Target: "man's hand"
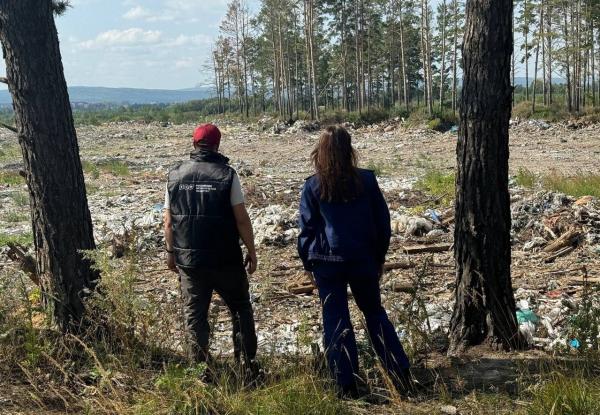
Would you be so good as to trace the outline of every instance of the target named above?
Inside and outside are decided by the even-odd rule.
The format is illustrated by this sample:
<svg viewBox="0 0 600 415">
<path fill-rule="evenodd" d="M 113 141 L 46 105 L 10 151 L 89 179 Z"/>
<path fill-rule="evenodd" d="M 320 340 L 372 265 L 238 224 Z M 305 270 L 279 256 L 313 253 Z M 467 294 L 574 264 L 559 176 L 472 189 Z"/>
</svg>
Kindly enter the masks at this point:
<svg viewBox="0 0 600 415">
<path fill-rule="evenodd" d="M 246 267 L 248 274 L 252 274 L 256 271 L 257 267 L 257 258 L 256 253 L 248 253 L 245 258 L 244 265 Z"/>
<path fill-rule="evenodd" d="M 175 258 L 173 254 L 171 253 L 167 253 L 167 261 L 166 259 L 168 269 L 176 273 L 178 273 L 178 270 L 175 262 Z"/>
</svg>

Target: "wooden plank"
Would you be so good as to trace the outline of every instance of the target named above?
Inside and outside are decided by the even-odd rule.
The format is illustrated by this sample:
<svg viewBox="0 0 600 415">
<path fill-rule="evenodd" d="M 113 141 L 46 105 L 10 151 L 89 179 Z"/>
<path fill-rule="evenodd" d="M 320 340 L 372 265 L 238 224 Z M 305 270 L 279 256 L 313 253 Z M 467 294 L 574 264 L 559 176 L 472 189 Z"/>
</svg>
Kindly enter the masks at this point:
<svg viewBox="0 0 600 415">
<path fill-rule="evenodd" d="M 552 262 L 558 258 L 566 255 L 570 253 L 575 250 L 575 246 L 566 246 L 553 254 L 544 259 L 544 262 L 548 263 Z"/>
<path fill-rule="evenodd" d="M 553 253 L 558 251 L 568 246 L 574 246 L 578 243 L 581 236 L 581 232 L 575 229 L 571 229 L 562 235 L 554 241 L 544 248 L 543 252 L 548 253 Z"/>
<path fill-rule="evenodd" d="M 434 253 L 445 252 L 449 251 L 453 244 L 445 243 L 441 244 L 425 245 L 418 245 L 408 246 L 402 247 L 403 251 L 407 254 Z"/>
</svg>

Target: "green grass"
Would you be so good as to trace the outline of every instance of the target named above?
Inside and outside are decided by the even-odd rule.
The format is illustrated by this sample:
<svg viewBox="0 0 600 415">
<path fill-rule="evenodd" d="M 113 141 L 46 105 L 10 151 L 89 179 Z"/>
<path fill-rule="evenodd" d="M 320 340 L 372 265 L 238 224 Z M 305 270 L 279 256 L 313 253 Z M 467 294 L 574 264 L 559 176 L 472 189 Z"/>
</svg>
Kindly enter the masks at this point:
<svg viewBox="0 0 600 415">
<path fill-rule="evenodd" d="M 31 233 L 21 234 L 14 234 L 0 233 L 0 247 L 6 246 L 10 243 L 14 243 L 22 245 L 29 245 L 33 243 L 33 238 Z"/>
<path fill-rule="evenodd" d="M 375 161 L 371 161 L 366 165 L 366 169 L 373 171 L 374 173 L 377 177 L 381 177 L 384 173 L 384 168 L 382 164 L 374 162 Z"/>
<path fill-rule="evenodd" d="M 128 176 L 130 173 L 128 165 L 124 161 L 116 160 L 102 161 L 98 163 L 94 163 L 87 160 L 83 160 L 82 165 L 83 171 L 93 179 L 97 179 L 101 172 L 107 173 L 116 176 Z"/>
<path fill-rule="evenodd" d="M 6 145 L 3 144 L 2 149 L 0 149 L 0 162 L 15 162 L 19 160 L 22 156 L 19 146 L 15 144 L 13 145 L 10 144 Z"/>
<path fill-rule="evenodd" d="M 436 198 L 439 204 L 444 205 L 448 205 L 453 200 L 455 192 L 455 176 L 454 172 L 445 172 L 438 169 L 429 167 L 423 176 L 416 181 L 415 188 L 431 195 Z"/>
<path fill-rule="evenodd" d="M 82 168 L 84 172 L 85 173 L 89 175 L 94 179 L 97 179 L 99 176 L 99 169 L 97 165 L 91 162 L 86 160 L 82 160 Z"/>
<path fill-rule="evenodd" d="M 533 400 L 528 410 L 528 415 L 587 415 L 600 413 L 600 381 L 596 380 L 590 380 L 580 376 L 568 376 L 556 373 L 550 376 L 549 380 L 533 390 Z"/>
<path fill-rule="evenodd" d="M 130 173 L 128 165 L 124 162 L 117 160 L 107 161 L 98 163 L 98 167 L 104 172 L 111 174 L 115 176 L 128 176 Z"/>
<path fill-rule="evenodd" d="M 532 188 L 536 185 L 537 179 L 536 175 L 528 169 L 521 167 L 518 171 L 515 177 L 516 184 L 522 187 L 527 188 Z"/>
<path fill-rule="evenodd" d="M 140 414 L 206 414 L 210 413 L 221 414 L 264 414 L 293 415 L 301 414 L 330 415 L 342 415 L 352 413 L 346 403 L 337 399 L 332 391 L 323 380 L 306 373 L 291 374 L 281 379 L 273 380 L 262 387 L 250 389 L 240 388 L 232 378 L 225 375 L 213 385 L 207 385 L 200 381 L 201 367 L 183 367 L 179 365 L 172 365 L 167 367 L 154 383 L 154 391 L 150 394 L 144 394 L 138 397 L 133 413 Z"/>
<path fill-rule="evenodd" d="M 0 171 L 0 184 L 11 185 L 19 185 L 24 183 L 24 177 L 20 176 L 18 172 L 14 171 Z"/>
<path fill-rule="evenodd" d="M 556 172 L 552 172 L 542 178 L 542 184 L 545 189 L 563 193 L 574 197 L 589 196 L 600 197 L 600 174 L 582 173 L 572 176 L 567 176 Z"/>
<path fill-rule="evenodd" d="M 29 216 L 27 213 L 22 212 L 14 210 L 10 210 L 3 215 L 2 219 L 7 222 L 10 223 L 17 223 L 22 222 L 28 220 Z"/>
<path fill-rule="evenodd" d="M 12 199 L 15 204 L 19 207 L 24 207 L 29 206 L 29 197 L 28 193 L 20 191 L 14 191 L 9 194 L 9 198 Z"/>
</svg>

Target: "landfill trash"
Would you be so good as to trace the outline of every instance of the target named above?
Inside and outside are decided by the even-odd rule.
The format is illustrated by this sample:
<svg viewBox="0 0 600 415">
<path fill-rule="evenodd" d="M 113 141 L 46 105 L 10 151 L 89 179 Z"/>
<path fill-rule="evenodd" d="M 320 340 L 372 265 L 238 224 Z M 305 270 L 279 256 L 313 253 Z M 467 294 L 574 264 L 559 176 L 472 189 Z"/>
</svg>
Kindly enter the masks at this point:
<svg viewBox="0 0 600 415">
<path fill-rule="evenodd" d="M 391 224 L 393 233 L 398 234 L 404 233 L 407 236 L 411 235 L 414 236 L 422 236 L 433 230 L 433 225 L 430 221 L 426 219 L 421 217 L 404 215 L 400 215 L 397 219 L 393 220 Z"/>
<path fill-rule="evenodd" d="M 459 126 L 457 125 L 453 125 L 450 129 L 449 131 L 454 134 L 458 133 L 459 129 Z"/>
<path fill-rule="evenodd" d="M 449 405 L 445 405 L 440 407 L 440 411 L 442 414 L 449 415 L 454 415 L 458 414 L 458 410 L 455 406 Z"/>
<path fill-rule="evenodd" d="M 152 210 L 159 213 L 165 208 L 164 204 L 160 203 L 154 204 Z"/>
<path fill-rule="evenodd" d="M 253 226 L 255 233 L 257 244 L 274 245 L 284 246 L 295 242 L 299 231 L 297 227 L 298 210 L 292 207 L 286 208 L 280 205 L 270 205 L 265 208 L 256 210 L 251 209 L 249 213 L 253 220 Z"/>
<path fill-rule="evenodd" d="M 534 342 L 534 336 L 536 329 L 535 324 L 530 321 L 526 321 L 524 322 L 519 324 L 519 331 L 525 339 L 528 344 L 533 344 Z"/>
<path fill-rule="evenodd" d="M 572 339 L 568 341 L 569 346 L 575 349 L 579 349 L 581 346 L 581 345 L 578 339 L 574 338 L 576 339 Z"/>
<path fill-rule="evenodd" d="M 532 251 L 538 248 L 545 246 L 547 243 L 546 239 L 545 239 L 541 237 L 534 237 L 528 242 L 524 244 L 522 250 L 525 251 Z"/>
<path fill-rule="evenodd" d="M 439 212 L 435 210 L 429 209 L 425 211 L 425 215 L 426 215 L 435 223 L 441 223 L 441 216 Z"/>
<path fill-rule="evenodd" d="M 317 122 L 310 122 L 302 120 L 296 120 L 294 124 L 287 129 L 286 133 L 293 134 L 304 132 L 312 132 L 320 130 L 320 124 Z"/>
</svg>

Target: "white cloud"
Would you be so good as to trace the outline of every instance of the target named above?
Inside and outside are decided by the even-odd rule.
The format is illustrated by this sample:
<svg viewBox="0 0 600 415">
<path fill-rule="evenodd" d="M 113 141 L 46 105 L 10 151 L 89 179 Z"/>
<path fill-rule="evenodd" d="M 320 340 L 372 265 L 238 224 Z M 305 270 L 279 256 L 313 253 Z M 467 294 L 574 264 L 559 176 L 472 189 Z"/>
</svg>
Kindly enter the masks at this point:
<svg viewBox="0 0 600 415">
<path fill-rule="evenodd" d="M 162 32 L 153 30 L 144 30 L 140 28 L 128 28 L 130 29 L 121 30 L 115 29 L 107 31 L 101 33 L 94 39 L 79 43 L 82 48 L 89 49 L 99 47 L 126 46 L 132 46 L 157 43 L 161 40 Z"/>
<path fill-rule="evenodd" d="M 124 19 L 131 20 L 143 20 L 148 22 L 169 21 L 174 19 L 174 16 L 167 13 L 156 13 L 138 5 L 128 10 L 123 16 Z"/>
<path fill-rule="evenodd" d="M 123 18 L 130 20 L 145 19 L 153 15 L 152 14 L 149 10 L 148 10 L 138 5 L 138 6 L 132 8 L 127 11 L 123 16 Z"/>
</svg>

